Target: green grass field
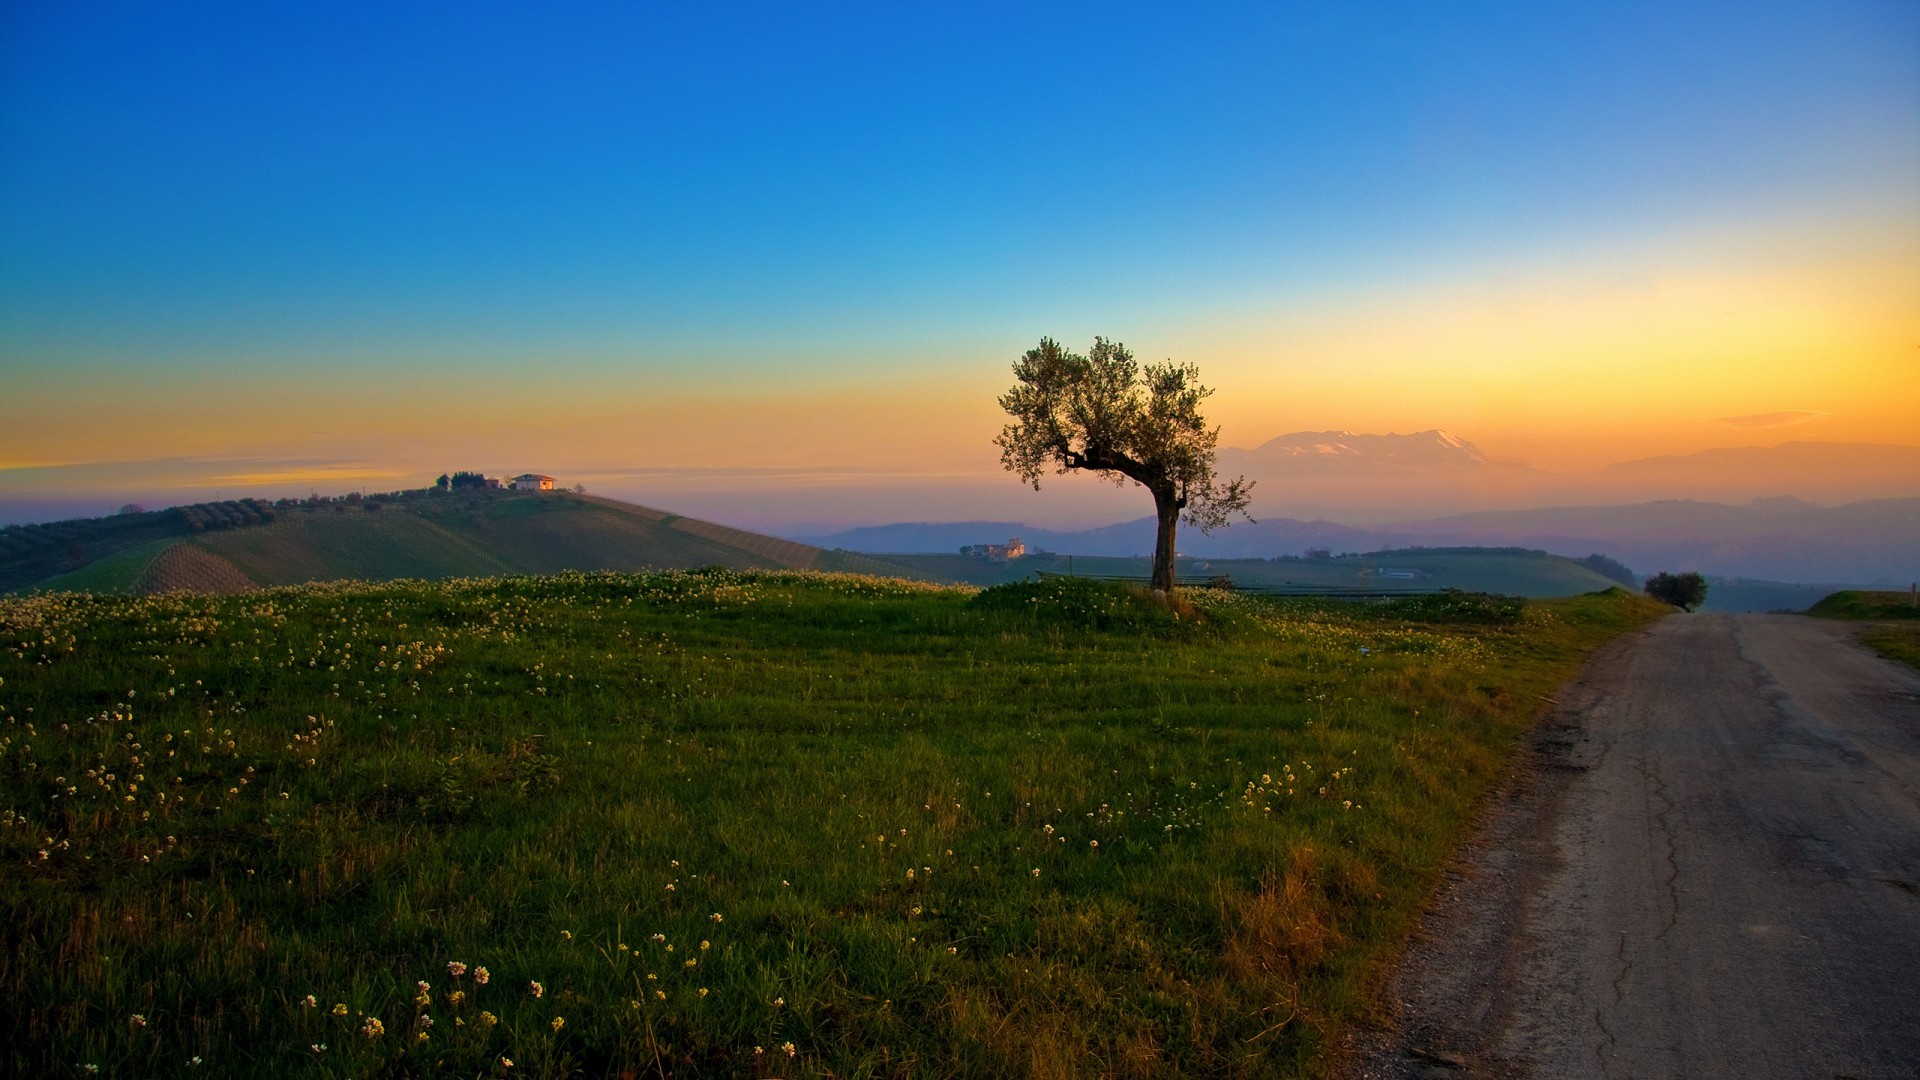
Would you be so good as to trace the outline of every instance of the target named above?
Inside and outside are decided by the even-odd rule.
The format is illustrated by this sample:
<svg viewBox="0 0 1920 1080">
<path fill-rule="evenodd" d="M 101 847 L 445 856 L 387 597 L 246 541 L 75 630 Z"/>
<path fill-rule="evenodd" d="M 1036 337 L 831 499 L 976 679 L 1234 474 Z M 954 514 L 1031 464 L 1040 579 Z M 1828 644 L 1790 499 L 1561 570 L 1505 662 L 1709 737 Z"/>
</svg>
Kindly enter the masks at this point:
<svg viewBox="0 0 1920 1080">
<path fill-rule="evenodd" d="M 1819 617 L 1856 620 L 1920 619 L 1920 606 L 1915 606 L 1908 593 L 1888 591 L 1842 590 L 1821 598 L 1806 613 Z"/>
<path fill-rule="evenodd" d="M 1666 610 L 1622 591 L 1525 605 L 1456 598 L 1352 607 L 1193 592 L 1184 613 L 1087 581 L 973 590 L 842 575 L 708 572 L 305 586 L 223 597 L 44 595 L 0 600 L 0 1073 L 56 1075 L 547 1076 L 1309 1075 L 1324 1069 L 1341 1029 L 1367 1010 L 1379 976 L 1538 703 L 1594 645 Z"/>
<path fill-rule="evenodd" d="M 1920 669 L 1920 624 L 1875 626 L 1861 633 L 1860 640 L 1886 657 Z"/>
<path fill-rule="evenodd" d="M 1808 614 L 1825 618 L 1879 622 L 1885 624 L 1865 628 L 1859 634 L 1859 641 L 1886 657 L 1920 669 L 1920 623 L 1920 608 L 1915 607 L 1910 594 L 1891 591 L 1843 590 L 1822 598 L 1809 609 Z"/>
</svg>

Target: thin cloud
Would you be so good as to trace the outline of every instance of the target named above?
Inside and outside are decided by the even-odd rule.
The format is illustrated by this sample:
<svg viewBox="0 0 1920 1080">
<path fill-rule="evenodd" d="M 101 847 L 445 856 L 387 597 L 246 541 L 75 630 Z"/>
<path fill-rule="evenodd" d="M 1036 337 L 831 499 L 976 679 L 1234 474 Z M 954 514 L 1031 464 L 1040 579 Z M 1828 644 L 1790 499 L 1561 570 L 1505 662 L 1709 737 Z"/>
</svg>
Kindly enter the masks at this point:
<svg viewBox="0 0 1920 1080">
<path fill-rule="evenodd" d="M 236 459 L 157 458 L 115 461 L 80 462 L 52 465 L 0 467 L 0 495 L 16 493 L 185 490 L 239 486 L 387 480 L 408 475 L 357 460 L 248 458 Z"/>
<path fill-rule="evenodd" d="M 1711 417 L 1713 421 L 1737 428 L 1750 429 L 1777 428 L 1795 425 L 1830 416 L 1829 411 L 1787 410 L 1734 416 Z"/>
</svg>

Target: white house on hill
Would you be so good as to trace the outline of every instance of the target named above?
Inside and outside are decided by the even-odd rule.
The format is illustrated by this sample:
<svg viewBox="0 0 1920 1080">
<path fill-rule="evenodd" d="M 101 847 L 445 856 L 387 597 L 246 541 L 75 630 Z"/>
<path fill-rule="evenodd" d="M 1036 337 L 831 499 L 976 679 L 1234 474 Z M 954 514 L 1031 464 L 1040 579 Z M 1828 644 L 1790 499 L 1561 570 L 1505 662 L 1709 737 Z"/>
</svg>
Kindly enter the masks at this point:
<svg viewBox="0 0 1920 1080">
<path fill-rule="evenodd" d="M 513 478 L 510 485 L 513 490 L 528 490 L 549 491 L 554 490 L 556 481 L 553 477 L 537 474 L 523 474 Z"/>
<path fill-rule="evenodd" d="M 1020 538 L 1013 538 L 1005 545 L 983 544 L 963 546 L 959 551 L 964 555 L 993 562 L 1004 562 L 1023 557 L 1028 552 Z"/>
</svg>

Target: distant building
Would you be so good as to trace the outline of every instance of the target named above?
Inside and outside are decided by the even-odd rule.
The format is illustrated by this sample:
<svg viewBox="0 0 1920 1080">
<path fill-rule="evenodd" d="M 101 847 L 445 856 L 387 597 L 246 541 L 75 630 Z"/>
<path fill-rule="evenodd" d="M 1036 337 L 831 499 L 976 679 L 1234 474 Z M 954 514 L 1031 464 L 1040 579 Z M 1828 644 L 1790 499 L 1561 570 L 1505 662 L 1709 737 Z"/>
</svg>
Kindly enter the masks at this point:
<svg viewBox="0 0 1920 1080">
<path fill-rule="evenodd" d="M 1023 557 L 1028 552 L 1020 538 L 1012 538 L 1006 545 L 984 544 L 962 546 L 960 550 L 961 554 L 991 562 L 1004 562 Z"/>
<path fill-rule="evenodd" d="M 526 490 L 549 491 L 554 490 L 556 481 L 553 477 L 536 474 L 523 474 L 513 478 L 510 485 L 513 490 Z"/>
</svg>

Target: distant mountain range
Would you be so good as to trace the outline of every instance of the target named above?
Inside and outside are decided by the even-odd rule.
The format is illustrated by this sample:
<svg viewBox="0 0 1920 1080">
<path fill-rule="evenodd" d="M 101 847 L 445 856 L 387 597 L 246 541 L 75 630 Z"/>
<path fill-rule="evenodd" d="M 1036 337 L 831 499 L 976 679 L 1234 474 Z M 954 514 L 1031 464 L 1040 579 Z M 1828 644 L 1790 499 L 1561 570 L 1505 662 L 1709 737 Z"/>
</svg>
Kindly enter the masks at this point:
<svg viewBox="0 0 1920 1080">
<path fill-rule="evenodd" d="M 1467 510 L 1537 503 L 1536 495 L 1550 486 L 1551 476 L 1525 466 L 1493 462 L 1474 443 L 1446 431 L 1436 429 L 1406 434 L 1360 434 L 1344 431 L 1301 432 L 1283 435 L 1250 450 L 1223 447 L 1218 454 L 1218 470 L 1223 476 L 1244 476 L 1255 481 L 1255 516 L 1285 514 L 1291 517 L 1323 516 L 1359 520 L 1378 520 L 1392 508 L 1402 515 L 1440 514 Z"/>
<path fill-rule="evenodd" d="M 1920 576 L 1920 447 L 1860 443 L 1792 442 L 1627 461 L 1587 474 L 1562 474 L 1494 461 L 1469 440 L 1438 429 L 1402 435 L 1326 431 L 1289 433 L 1250 449 L 1221 449 L 1218 471 L 1255 480 L 1253 524 L 1242 522 L 1208 537 L 1188 529 L 1180 538 L 1181 551 L 1198 558 L 1270 557 L 1323 547 L 1339 552 L 1414 546 L 1494 545 L 1536 548 L 1576 557 L 1598 551 L 1640 570 L 1679 569 L 1780 581 L 1906 582 Z M 1081 532 L 1044 529 L 1006 521 L 887 525 L 806 536 L 811 544 L 862 552 L 952 552 L 964 545 L 1020 538 L 1031 546 L 1080 555 L 1131 556 L 1152 550 L 1154 522 L 1144 517 Z"/>
<path fill-rule="evenodd" d="M 1719 575 L 1793 582 L 1905 582 L 1920 576 L 1920 498 L 1869 500 L 1825 508 L 1787 496 L 1734 505 L 1690 500 L 1481 512 L 1380 526 L 1358 526 L 1283 518 L 1240 523 L 1209 536 L 1188 528 L 1179 536 L 1181 553 L 1198 558 L 1235 558 L 1298 555 L 1311 548 L 1358 552 L 1419 546 L 1518 546 L 1575 557 L 1604 553 L 1645 574 L 1662 569 L 1692 569 Z M 1150 553 L 1156 532 L 1152 517 L 1081 531 L 1046 530 L 1006 521 L 886 525 L 798 539 L 817 546 L 864 553 L 952 552 L 965 545 L 1019 538 L 1028 544 L 1064 554 L 1118 556 Z"/>
<path fill-rule="evenodd" d="M 1920 446 L 1796 442 L 1625 462 L 1581 477 L 1491 461 L 1473 442 L 1441 430 L 1404 435 L 1331 431 L 1290 433 L 1248 450 L 1221 450 L 1222 472 L 1256 478 L 1254 524 L 1244 522 L 1210 536 L 1184 529 L 1179 547 L 1195 559 L 1266 558 L 1324 548 L 1339 553 L 1410 547 L 1513 546 L 1572 556 L 1606 554 L 1643 573 L 1667 569 L 1786 582 L 1906 583 L 1920 577 Z M 475 501 L 410 493 L 403 497 L 228 502 L 0 529 L 0 591 L 39 586 L 76 574 L 70 587 L 163 588 L 178 583 L 272 584 L 343 577 L 436 576 L 650 566 L 743 565 L 814 566 L 892 573 L 901 569 L 825 552 L 955 554 L 963 546 L 1020 538 L 1030 546 L 1073 555 L 1131 557 L 1151 552 L 1155 528 L 1149 516 L 1077 532 L 991 519 L 788 532 L 807 547 L 643 507 L 575 496 Z"/>
<path fill-rule="evenodd" d="M 1639 570 L 1694 569 L 1721 575 L 1787 581 L 1847 581 L 1904 583 L 1920 577 L 1920 498 L 1864 500 L 1825 508 L 1791 497 L 1771 497 L 1736 505 L 1688 500 L 1672 500 L 1620 506 L 1596 506 L 1484 512 L 1392 527 L 1400 542 L 1510 544 L 1556 551 L 1575 548 L 1605 552 Z"/>
</svg>

